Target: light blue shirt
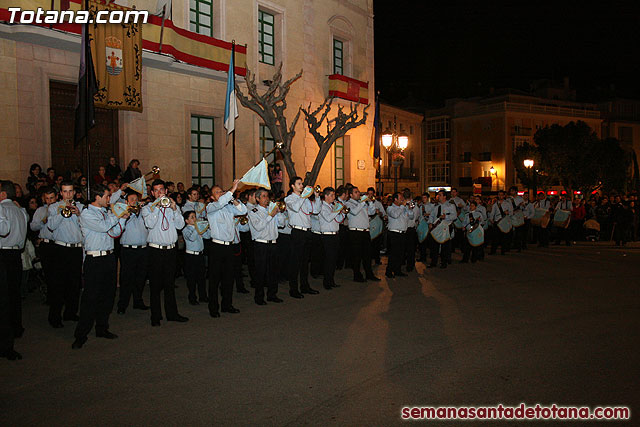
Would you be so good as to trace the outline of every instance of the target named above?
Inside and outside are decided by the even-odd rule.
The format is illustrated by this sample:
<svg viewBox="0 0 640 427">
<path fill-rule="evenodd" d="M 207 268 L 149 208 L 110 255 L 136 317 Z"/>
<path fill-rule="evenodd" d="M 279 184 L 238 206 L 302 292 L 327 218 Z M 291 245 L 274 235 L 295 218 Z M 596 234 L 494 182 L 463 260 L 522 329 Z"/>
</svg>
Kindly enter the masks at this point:
<svg viewBox="0 0 640 427">
<path fill-rule="evenodd" d="M 200 252 L 204 250 L 204 239 L 210 238 L 209 232 L 208 228 L 201 236 L 197 231 L 193 225 L 186 225 L 182 232 L 185 241 L 186 249 L 187 250 L 196 252 Z"/>
<path fill-rule="evenodd" d="M 248 221 L 245 225 L 240 224 L 239 216 L 234 218 L 235 228 L 235 233 L 233 243 L 236 244 L 240 243 L 240 233 L 243 232 L 250 232 L 250 227 Z"/>
<path fill-rule="evenodd" d="M 48 205 L 46 205 L 38 208 L 35 213 L 30 224 L 31 231 L 39 231 L 39 238 L 43 239 L 54 240 L 53 233 L 47 226 L 48 209 Z"/>
<path fill-rule="evenodd" d="M 136 215 L 132 213 L 126 221 L 126 227 L 120 238 L 120 242 L 122 245 L 135 246 L 146 246 L 148 236 L 148 232 L 142 213 Z"/>
<path fill-rule="evenodd" d="M 125 225 L 125 218 L 118 219 L 112 212 L 108 212 L 102 208 L 90 205 L 81 212 L 80 219 L 81 227 L 84 240 L 83 244 L 85 252 L 90 251 L 104 251 L 113 250 L 114 246 L 114 238 L 120 236 Z"/>
<path fill-rule="evenodd" d="M 494 223 L 498 223 L 502 218 L 502 214 L 501 214 L 499 206 L 502 207 L 502 211 L 505 216 L 513 214 L 513 208 L 510 202 L 505 199 L 501 201 L 499 200 L 496 201 L 493 206 L 490 215 L 490 220 Z"/>
<path fill-rule="evenodd" d="M 199 219 L 206 219 L 207 215 L 206 207 L 201 203 L 199 202 L 186 201 L 183 206 L 182 209 L 183 212 L 192 211 L 196 212 L 196 217 Z M 201 209 L 201 212 L 198 212 L 198 209 Z"/>
<path fill-rule="evenodd" d="M 217 240 L 227 242 L 233 242 L 235 239 L 235 230 L 234 215 L 243 215 L 247 213 L 247 209 L 244 204 L 240 203 L 236 206 L 230 202 L 233 198 L 232 192 L 226 192 L 217 201 L 209 203 L 206 208 L 207 216 L 210 226 L 210 230 L 211 238 Z"/>
<path fill-rule="evenodd" d="M 524 216 L 526 219 L 530 219 L 534 216 L 535 212 L 535 209 L 534 204 L 527 202 L 526 201 L 523 210 Z"/>
<path fill-rule="evenodd" d="M 344 204 L 350 208 L 350 211 L 347 215 L 349 222 L 349 228 L 352 229 L 356 228 L 361 229 L 369 229 L 369 215 L 375 215 L 375 204 L 371 203 L 368 204 L 359 200 L 356 200 L 351 198 Z"/>
<path fill-rule="evenodd" d="M 28 216 L 25 209 L 17 206 L 11 199 L 5 199 L 0 204 L 0 247 L 17 247 L 23 250 L 25 243 L 27 230 Z"/>
<path fill-rule="evenodd" d="M 126 202 L 123 196 L 122 190 L 118 189 L 120 190 L 118 190 L 111 194 L 110 199 L 110 204 L 114 204 L 117 202 Z"/>
<path fill-rule="evenodd" d="M 455 205 L 448 202 L 443 203 L 439 203 L 435 205 L 430 215 L 429 220 L 429 224 L 433 224 L 437 222 L 439 218 L 438 214 L 445 215 L 444 223 L 451 224 L 457 217 L 457 210 Z"/>
<path fill-rule="evenodd" d="M 318 216 L 319 218 L 320 232 L 335 232 L 339 231 L 339 226 L 340 222 L 344 219 L 344 213 L 339 213 L 334 211 L 334 204 L 329 204 L 323 201 L 320 213 Z"/>
<path fill-rule="evenodd" d="M 178 238 L 177 231 L 183 228 L 185 224 L 182 214 L 177 206 L 175 211 L 169 207 L 165 208 L 158 206 L 153 207 L 148 204 L 143 207 L 141 213 L 144 219 L 144 222 L 149 231 L 147 238 L 147 242 L 163 246 L 168 246 L 176 243 Z"/>
<path fill-rule="evenodd" d="M 320 211 L 320 205 L 319 201 L 312 202 L 308 198 L 304 198 L 294 193 L 290 193 L 284 200 L 287 206 L 287 209 L 289 213 L 289 224 L 305 228 L 311 228 L 311 221 L 310 214 L 318 214 Z"/>
<path fill-rule="evenodd" d="M 476 209 L 477 210 L 468 212 L 464 217 L 463 224 L 464 228 L 468 230 L 472 227 L 471 221 L 471 217 L 481 225 L 479 226 L 484 226 L 484 220 L 482 214 L 479 212 L 477 206 Z"/>
<path fill-rule="evenodd" d="M 80 227 L 79 220 L 79 216 L 74 214 L 69 218 L 65 218 L 60 214 L 60 209 L 67 204 L 63 201 L 59 201 L 49 206 L 48 213 L 48 218 L 47 225 L 53 233 L 53 237 L 55 241 L 59 241 L 70 244 L 78 244 L 83 242 L 83 236 Z M 81 213 L 85 206 L 80 203 L 75 204 Z"/>
<path fill-rule="evenodd" d="M 281 234 L 285 234 L 290 235 L 292 230 L 288 219 L 288 213 L 287 211 L 276 214 L 281 218 L 279 218 L 278 233 Z"/>
<path fill-rule="evenodd" d="M 407 230 L 409 222 L 409 218 L 413 219 L 413 211 L 409 210 L 405 205 L 398 205 L 392 204 L 387 208 L 388 224 L 388 229 L 395 231 L 401 231 L 403 232 Z"/>
<path fill-rule="evenodd" d="M 278 239 L 278 214 L 272 217 L 264 207 L 258 205 L 248 213 L 250 230 L 251 230 L 252 240 L 264 240 L 273 241 Z"/>
</svg>

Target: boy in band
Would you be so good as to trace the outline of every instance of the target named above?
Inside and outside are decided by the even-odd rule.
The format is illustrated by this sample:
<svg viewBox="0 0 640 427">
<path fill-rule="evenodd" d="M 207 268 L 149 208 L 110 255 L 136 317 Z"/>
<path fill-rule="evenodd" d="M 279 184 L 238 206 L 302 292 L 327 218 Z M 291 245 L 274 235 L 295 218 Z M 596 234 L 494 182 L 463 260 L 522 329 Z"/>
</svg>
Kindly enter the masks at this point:
<svg viewBox="0 0 640 427">
<path fill-rule="evenodd" d="M 440 190 L 437 194 L 438 203 L 431 212 L 429 219 L 430 229 L 432 230 L 438 223 L 443 222 L 451 228 L 451 225 L 457 217 L 457 210 L 455 206 L 447 201 L 447 196 L 445 190 Z M 427 267 L 432 268 L 437 265 L 438 258 L 440 255 L 440 268 L 446 268 L 448 263 L 451 261 L 451 239 L 441 244 L 440 244 L 432 238 L 432 246 L 430 250 L 431 254 L 431 264 Z"/>
<path fill-rule="evenodd" d="M 204 243 L 204 239 L 209 239 L 210 236 L 208 228 L 201 236 L 195 227 L 197 219 L 195 211 L 185 211 L 183 215 L 186 225 L 182 231 L 186 246 L 185 255 L 185 277 L 187 281 L 188 293 L 188 300 L 191 305 L 199 305 L 196 295 L 196 286 L 201 300 L 207 299 L 206 288 L 205 266 Z"/>
<path fill-rule="evenodd" d="M 334 189 L 331 187 L 327 187 L 323 190 L 322 197 L 322 203 L 321 210 L 318 216 L 319 222 L 319 230 L 321 238 L 321 242 L 324 248 L 323 279 L 323 287 L 328 290 L 340 286 L 334 280 L 339 244 L 340 243 L 338 233 L 340 224 L 343 220 L 345 215 L 342 210 L 337 210 L 334 203 L 336 198 Z"/>
<path fill-rule="evenodd" d="M 87 336 L 95 324 L 96 337 L 111 339 L 118 337 L 109 331 L 109 316 L 113 308 L 116 291 L 116 260 L 114 252 L 114 241 L 123 231 L 128 213 L 119 219 L 111 212 L 106 210 L 111 194 L 107 187 L 101 184 L 94 184 L 90 190 L 89 194 L 91 202 L 87 208 L 82 211 L 80 220 L 82 228 L 85 258 L 83 267 L 84 277 L 84 286 L 81 299 L 79 320 L 74 334 L 75 340 L 72 345 L 72 349 L 80 349 L 87 340 Z"/>
<path fill-rule="evenodd" d="M 254 301 L 258 305 L 265 305 L 264 296 L 264 288 L 267 287 L 267 301 L 277 303 L 281 303 L 283 299 L 277 298 L 278 284 L 276 273 L 277 254 L 276 247 L 278 235 L 278 218 L 282 218 L 278 214 L 279 210 L 276 207 L 270 214 L 267 210 L 270 202 L 267 190 L 260 188 L 255 191 L 256 200 L 258 204 L 248 212 L 249 224 L 254 245 L 254 252 L 256 276 Z"/>
<path fill-rule="evenodd" d="M 169 199 L 169 206 L 163 206 L 161 202 L 167 195 L 164 181 L 157 179 L 151 183 L 151 194 L 156 200 L 144 206 L 141 212 L 146 226 L 149 230 L 147 241 L 148 245 L 150 276 L 151 310 L 151 326 L 160 326 L 162 315 L 160 294 L 164 291 L 164 305 L 167 321 L 186 322 L 190 319 L 179 314 L 175 297 L 175 280 L 177 253 L 176 244 L 178 238 L 177 231 L 184 227 L 184 219 L 174 200 Z"/>
<path fill-rule="evenodd" d="M 493 226 L 492 237 L 492 242 L 490 254 L 495 254 L 499 245 L 501 248 L 501 254 L 504 255 L 509 250 L 511 237 L 513 230 L 508 233 L 503 233 L 498 227 L 498 223 L 505 217 L 513 214 L 513 208 L 511 203 L 505 199 L 506 193 L 502 189 L 498 193 L 498 199 L 492 208 L 489 219 Z"/>
<path fill-rule="evenodd" d="M 463 257 L 460 263 L 467 263 L 470 257 L 472 263 L 484 259 L 484 254 L 483 245 L 472 247 L 467 238 L 466 234 L 472 231 L 477 227 L 482 227 L 484 221 L 482 215 L 477 208 L 477 202 L 474 200 L 470 200 L 469 205 L 470 211 L 466 214 L 463 222 L 465 233 L 463 241 Z"/>
</svg>

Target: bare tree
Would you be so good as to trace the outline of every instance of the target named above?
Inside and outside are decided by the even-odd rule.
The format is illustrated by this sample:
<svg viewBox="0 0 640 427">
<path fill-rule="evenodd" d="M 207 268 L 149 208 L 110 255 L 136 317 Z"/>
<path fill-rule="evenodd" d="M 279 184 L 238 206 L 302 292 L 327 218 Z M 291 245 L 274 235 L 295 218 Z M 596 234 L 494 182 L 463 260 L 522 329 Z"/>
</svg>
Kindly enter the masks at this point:
<svg viewBox="0 0 640 427">
<path fill-rule="evenodd" d="M 358 114 L 358 107 L 351 104 L 349 113 L 344 113 L 342 104 L 338 106 L 337 115 L 332 119 L 327 119 L 329 112 L 330 114 L 333 97 L 327 97 L 317 109 L 311 110 L 311 104 L 306 108 L 301 108 L 306 120 L 309 131 L 314 138 L 318 146 L 319 150 L 312 168 L 310 172 L 307 172 L 304 180 L 305 185 L 314 185 L 317 178 L 325 158 L 333 144 L 350 130 L 366 123 L 368 104 L 362 109 L 362 118 Z M 322 135 L 319 130 L 326 119 L 326 135 Z"/>
<path fill-rule="evenodd" d="M 295 129 L 301 110 L 304 114 L 309 131 L 313 136 L 319 148 L 318 152 L 311 171 L 306 173 L 304 179 L 304 185 L 314 185 L 325 158 L 334 142 L 345 135 L 348 131 L 366 122 L 368 105 L 364 107 L 361 118 L 358 114 L 358 107 L 351 104 L 349 113 L 343 112 L 343 106 L 338 106 L 337 117 L 327 120 L 333 100 L 332 96 L 326 99 L 316 110 L 311 110 L 311 105 L 307 108 L 300 108 L 289 126 L 284 113 L 287 107 L 286 97 L 293 83 L 302 76 L 302 70 L 292 78 L 282 83 L 282 62 L 276 72 L 266 92 L 262 95 L 258 93 L 254 74 L 247 67 L 247 74 L 245 78 L 247 86 L 247 96 L 241 92 L 236 79 L 235 90 L 238 98 L 243 106 L 250 109 L 260 116 L 270 131 L 282 156 L 289 177 L 298 176 L 292 157 L 291 146 L 295 133 Z M 318 130 L 325 120 L 327 128 L 326 135 L 322 135 Z"/>
</svg>

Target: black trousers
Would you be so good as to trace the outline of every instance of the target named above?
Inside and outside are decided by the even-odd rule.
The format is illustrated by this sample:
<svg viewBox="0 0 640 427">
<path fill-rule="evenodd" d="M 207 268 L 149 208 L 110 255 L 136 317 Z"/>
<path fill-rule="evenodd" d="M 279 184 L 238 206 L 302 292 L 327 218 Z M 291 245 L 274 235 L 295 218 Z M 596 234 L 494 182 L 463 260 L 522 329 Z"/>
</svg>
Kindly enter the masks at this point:
<svg viewBox="0 0 640 427">
<path fill-rule="evenodd" d="M 121 247 L 120 257 L 119 294 L 118 308 L 124 310 L 128 307 L 132 294 L 133 296 L 133 306 L 144 304 L 142 296 L 148 271 L 148 260 L 149 248 L 145 247 L 141 248 L 131 248 Z"/>
<path fill-rule="evenodd" d="M 97 257 L 86 256 L 83 267 L 84 275 L 84 286 L 81 297 L 79 320 L 75 330 L 75 337 L 78 339 L 85 339 L 95 324 L 96 333 L 102 333 L 109 329 L 109 317 L 114 305 L 116 290 L 116 266 L 117 266 L 115 254 Z"/>
<path fill-rule="evenodd" d="M 463 255 L 462 262 L 467 262 L 470 258 L 472 263 L 477 261 L 484 259 L 484 245 L 476 246 L 475 247 L 470 245 L 465 233 L 462 245 L 462 249 Z"/>
<path fill-rule="evenodd" d="M 51 287 L 50 283 L 54 280 L 53 269 L 52 271 L 53 266 L 52 257 L 55 256 L 51 253 L 55 250 L 55 244 L 42 241 L 39 245 L 37 249 L 37 253 L 39 258 L 40 258 L 44 276 L 45 281 L 47 285 L 47 290 Z M 47 295 L 47 305 L 49 302 L 49 298 Z M 47 293 L 48 296 L 48 290 Z"/>
<path fill-rule="evenodd" d="M 379 236 L 374 239 L 371 240 L 371 259 L 377 263 L 378 265 L 380 262 L 380 251 L 382 246 L 383 238 L 383 234 L 380 234 Z"/>
<path fill-rule="evenodd" d="M 430 232 L 422 243 L 419 243 L 419 248 L 420 254 L 419 261 L 426 262 L 428 249 L 432 246 L 432 241 L 431 243 L 432 238 L 430 234 Z"/>
<path fill-rule="evenodd" d="M 309 289 L 308 272 L 309 256 L 311 233 L 310 231 L 305 231 L 293 228 L 291 235 L 291 248 L 289 264 L 289 276 L 290 292 L 298 292 L 298 283 L 300 286 L 300 290 L 305 290 Z"/>
<path fill-rule="evenodd" d="M 401 233 L 390 231 L 387 234 L 387 246 L 388 262 L 386 272 L 388 274 L 394 274 L 401 273 L 401 269 L 402 261 L 406 254 L 406 232 Z"/>
<path fill-rule="evenodd" d="M 49 315 L 49 321 L 53 323 L 59 323 L 63 318 L 67 319 L 77 314 L 78 310 L 80 291 L 82 283 L 82 273 L 83 251 L 81 247 L 75 248 L 66 247 L 54 244 L 51 251 L 52 264 L 51 267 L 53 277 L 50 283 L 48 283 L 48 298 L 50 306 Z M 62 316 L 62 309 L 64 305 L 64 316 Z"/>
<path fill-rule="evenodd" d="M 347 226 L 340 224 L 338 237 L 339 235 L 340 244 L 337 259 L 337 269 L 348 268 L 352 268 L 353 263 L 351 250 L 352 246 L 350 236 L 350 232 Z"/>
<path fill-rule="evenodd" d="M 237 291 L 238 290 L 244 289 L 243 275 L 242 268 L 242 263 L 243 251 L 241 243 L 231 244 L 233 253 L 233 275 Z M 204 292 L 202 295 L 206 295 Z"/>
<path fill-rule="evenodd" d="M 291 250 L 291 234 L 279 233 L 276 246 L 277 250 L 277 265 L 276 272 L 278 281 L 284 281 L 288 280 L 288 267 L 289 258 Z"/>
<path fill-rule="evenodd" d="M 527 246 L 530 241 L 531 225 L 530 219 L 525 219 L 524 225 L 520 228 L 522 228 L 522 249 L 527 249 Z"/>
<path fill-rule="evenodd" d="M 522 226 L 513 228 L 511 233 L 512 235 L 512 243 L 511 248 L 518 250 L 522 250 L 525 244 L 526 240 L 526 226 L 523 224 Z"/>
<path fill-rule="evenodd" d="M 566 245 L 570 245 L 570 235 L 569 230 L 568 228 L 560 227 L 555 227 L 556 237 L 555 243 L 560 245 L 561 240 L 565 241 Z"/>
<path fill-rule="evenodd" d="M 369 231 L 363 231 L 349 230 L 349 237 L 351 244 L 352 267 L 355 279 L 363 276 L 360 271 L 360 266 L 362 263 L 365 274 L 368 277 L 374 276 L 371 265 L 371 252 L 370 248 L 371 240 Z"/>
<path fill-rule="evenodd" d="M 255 266 L 253 246 L 253 242 L 250 232 L 240 232 L 240 236 L 242 251 L 242 258 L 246 263 L 248 267 L 249 275 L 252 287 L 254 286 L 255 280 Z"/>
<path fill-rule="evenodd" d="M 273 298 L 277 296 L 278 286 L 276 273 L 277 253 L 277 243 L 262 243 L 253 241 L 256 277 L 254 301 L 264 301 L 264 288 L 267 287 L 267 298 Z"/>
<path fill-rule="evenodd" d="M 311 236 L 310 257 L 310 271 L 311 275 L 315 277 L 319 276 L 323 274 L 324 256 L 325 256 L 324 251 L 322 240 L 322 236 L 323 235 L 311 232 Z"/>
<path fill-rule="evenodd" d="M 211 248 L 212 252 L 209 258 L 209 309 L 210 313 L 218 312 L 221 307 L 224 311 L 232 307 L 233 284 L 233 271 L 234 253 L 232 245 L 225 245 L 212 242 Z M 221 300 L 219 304 L 219 293 L 221 296 Z"/>
<path fill-rule="evenodd" d="M 340 243 L 340 239 L 338 235 L 322 235 L 321 239 L 324 250 L 323 273 L 323 284 L 325 288 L 329 287 L 335 284 L 335 278 L 334 280 L 337 259 Z"/>
<path fill-rule="evenodd" d="M 406 267 L 407 271 L 411 271 L 415 269 L 416 254 L 416 250 L 418 242 L 417 237 L 417 233 L 415 227 L 409 227 L 406 232 L 405 237 L 406 241 L 405 246 L 405 257 Z"/>
<path fill-rule="evenodd" d="M 462 230 L 454 227 L 455 228 L 455 232 L 453 237 L 452 240 L 451 249 L 452 247 L 451 252 L 455 252 L 455 248 L 459 248 L 462 252 L 464 236 Z"/>
<path fill-rule="evenodd" d="M 0 256 L 3 261 L 3 266 L 6 272 L 6 276 L 8 296 L 8 312 L 13 333 L 17 336 L 21 335 L 23 330 L 22 321 L 22 313 L 21 292 L 20 294 L 22 275 L 22 271 L 21 250 L 16 249 L 10 250 L 0 250 Z"/>
<path fill-rule="evenodd" d="M 148 246 L 149 260 L 150 294 L 151 316 L 151 321 L 159 321 L 162 316 L 161 303 L 161 292 L 164 292 L 164 308 L 167 319 L 174 319 L 178 314 L 177 305 L 175 295 L 175 278 L 177 258 L 177 248 L 165 250 L 151 247 Z"/>
<path fill-rule="evenodd" d="M 7 277 L 7 267 L 5 257 L 0 254 L 0 355 L 4 354 L 9 351 L 13 350 L 14 346 L 14 332 L 12 324 L 11 305 L 9 287 L 9 283 Z"/>
<path fill-rule="evenodd" d="M 185 253 L 184 264 L 185 277 L 187 282 L 188 294 L 188 298 L 191 303 L 197 300 L 196 291 L 196 287 L 198 295 L 201 300 L 206 298 L 207 294 L 206 292 L 205 259 L 204 252 L 197 255 L 189 254 Z"/>
<path fill-rule="evenodd" d="M 548 247 L 550 235 L 550 232 L 548 227 L 544 228 L 537 225 L 534 229 L 536 237 L 537 242 L 538 240 L 538 245 L 542 247 Z"/>
<path fill-rule="evenodd" d="M 433 266 L 437 265 L 439 256 L 441 264 L 445 265 L 450 262 L 451 256 L 451 240 L 441 244 L 437 243 L 432 237 L 431 239 L 432 245 L 430 249 L 431 257 L 431 265 Z"/>
<path fill-rule="evenodd" d="M 492 226 L 492 235 L 491 254 L 495 254 L 499 245 L 501 249 L 501 254 L 505 254 L 508 250 L 510 246 L 511 238 L 512 231 L 508 233 L 504 233 L 496 226 Z"/>
</svg>

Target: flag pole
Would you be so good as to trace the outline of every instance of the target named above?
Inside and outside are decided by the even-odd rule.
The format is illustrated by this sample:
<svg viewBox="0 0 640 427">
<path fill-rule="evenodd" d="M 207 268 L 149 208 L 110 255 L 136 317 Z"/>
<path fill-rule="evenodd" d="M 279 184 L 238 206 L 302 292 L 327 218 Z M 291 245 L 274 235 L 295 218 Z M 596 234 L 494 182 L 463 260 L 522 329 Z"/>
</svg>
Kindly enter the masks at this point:
<svg viewBox="0 0 640 427">
<path fill-rule="evenodd" d="M 235 124 L 232 136 L 232 166 L 233 170 L 232 175 L 234 181 L 236 178 L 236 146 L 235 135 L 236 137 Z M 232 57 L 233 69 L 229 68 L 229 73 L 234 73 L 233 75 L 234 85 L 235 83 L 235 40 L 232 40 Z M 230 111 L 230 115 L 235 113 Z"/>
<path fill-rule="evenodd" d="M 87 181 L 87 197 L 90 201 L 91 196 L 90 195 L 91 182 L 90 171 L 90 139 L 89 134 L 90 128 L 89 103 L 94 101 L 90 94 L 90 79 L 88 75 L 88 67 L 85 65 L 87 77 L 85 79 L 86 89 L 86 112 L 85 117 L 86 135 L 85 139 L 86 145 L 86 157 L 87 171 L 86 175 Z M 91 55 L 89 32 L 89 23 L 86 24 L 86 34 L 85 45 L 83 46 L 85 57 L 85 64 L 87 64 L 89 56 L 86 55 Z M 89 11 L 88 0 L 85 0 L 85 10 Z"/>
<path fill-rule="evenodd" d="M 162 54 L 163 34 L 165 25 L 166 13 L 166 3 L 163 7 L 163 15 L 161 25 L 161 29 L 159 43 L 159 48 L 158 53 Z"/>
</svg>

